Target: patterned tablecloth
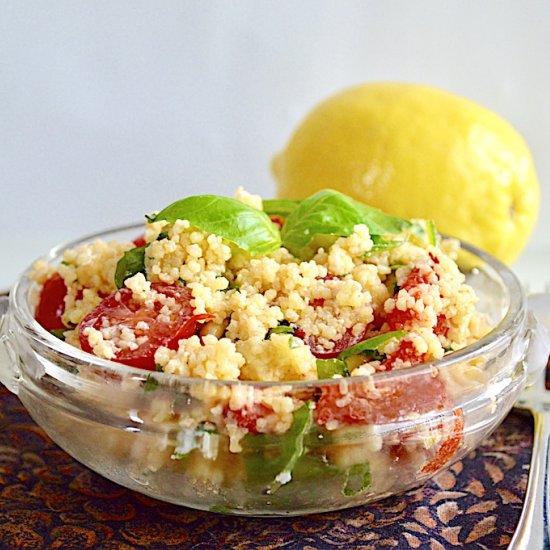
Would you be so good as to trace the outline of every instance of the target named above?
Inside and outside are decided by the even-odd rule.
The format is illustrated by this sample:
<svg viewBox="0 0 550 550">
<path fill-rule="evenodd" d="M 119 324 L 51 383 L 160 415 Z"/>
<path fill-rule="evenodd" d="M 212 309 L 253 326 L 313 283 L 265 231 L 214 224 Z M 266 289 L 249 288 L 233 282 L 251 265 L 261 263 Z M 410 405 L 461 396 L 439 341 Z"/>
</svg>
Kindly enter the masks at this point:
<svg viewBox="0 0 550 550">
<path fill-rule="evenodd" d="M 82 466 L 54 444 L 30 418 L 17 398 L 2 388 L 0 392 L 0 548 L 22 550 L 31 548 L 86 549 L 236 548 L 291 549 L 336 547 L 347 548 L 428 548 L 432 550 L 457 547 L 494 549 L 507 546 L 519 517 L 526 486 L 532 443 L 532 419 L 528 414 L 517 411 L 511 412 L 499 429 L 475 451 L 424 487 L 366 506 L 338 512 L 291 518 L 268 519 L 231 517 L 196 511 L 160 502 L 115 485 Z"/>
</svg>

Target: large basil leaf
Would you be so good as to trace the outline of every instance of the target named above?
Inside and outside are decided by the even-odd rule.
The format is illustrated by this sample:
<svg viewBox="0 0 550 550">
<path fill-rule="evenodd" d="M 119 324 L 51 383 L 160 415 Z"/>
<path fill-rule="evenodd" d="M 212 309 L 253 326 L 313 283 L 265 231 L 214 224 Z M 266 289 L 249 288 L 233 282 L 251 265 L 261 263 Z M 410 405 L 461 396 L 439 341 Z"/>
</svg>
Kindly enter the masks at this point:
<svg viewBox="0 0 550 550">
<path fill-rule="evenodd" d="M 165 220 L 172 223 L 178 220 L 188 220 L 191 225 L 201 230 L 221 237 L 253 255 L 264 255 L 275 250 L 280 247 L 281 243 L 280 233 L 270 219 L 267 214 L 235 199 L 211 195 L 202 195 L 184 198 L 171 204 L 149 219 L 153 221 Z"/>
<path fill-rule="evenodd" d="M 308 246 L 315 237 L 320 235 L 345 236 L 352 234 L 354 226 L 360 224 L 365 224 L 372 235 L 399 234 L 402 230 L 410 225 L 408 221 L 397 217 L 388 215 L 377 209 L 356 201 L 349 197 L 333 190 L 323 190 L 303 200 L 299 204 L 289 215 L 282 230 L 282 244 L 298 257 L 306 259 L 315 253 Z"/>
<path fill-rule="evenodd" d="M 115 284 L 118 289 L 122 288 L 126 279 L 131 277 L 137 273 L 141 273 L 145 274 L 145 250 L 146 246 L 141 246 L 129 250 L 125 252 L 122 258 L 118 261 L 115 272 Z"/>
</svg>

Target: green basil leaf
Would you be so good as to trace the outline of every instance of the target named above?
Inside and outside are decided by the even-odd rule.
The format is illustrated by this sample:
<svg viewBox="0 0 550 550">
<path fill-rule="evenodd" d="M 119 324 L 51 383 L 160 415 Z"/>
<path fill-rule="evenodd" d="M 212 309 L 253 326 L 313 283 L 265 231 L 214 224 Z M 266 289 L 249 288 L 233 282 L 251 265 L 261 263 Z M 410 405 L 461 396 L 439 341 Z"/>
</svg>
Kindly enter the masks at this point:
<svg viewBox="0 0 550 550">
<path fill-rule="evenodd" d="M 281 243 L 280 233 L 267 214 L 235 199 L 212 195 L 191 196 L 175 202 L 163 209 L 154 217 L 154 221 L 165 220 L 172 223 L 178 220 L 188 220 L 191 225 L 201 230 L 221 237 L 253 255 L 264 255 L 275 250 L 280 247 Z"/>
<path fill-rule="evenodd" d="M 146 246 L 142 246 L 131 249 L 125 252 L 122 258 L 118 261 L 115 272 L 115 284 L 118 289 L 122 288 L 126 279 L 138 273 L 142 273 L 145 274 L 145 250 Z"/>
<path fill-rule="evenodd" d="M 316 361 L 318 377 L 320 379 L 330 379 L 334 377 L 334 375 L 339 375 L 343 377 L 349 377 L 349 372 L 348 367 L 344 361 L 340 359 L 317 359 Z"/>
<path fill-rule="evenodd" d="M 294 467 L 305 451 L 304 439 L 312 425 L 312 412 L 307 403 L 293 413 L 293 422 L 290 428 L 286 433 L 279 435 L 262 434 L 254 435 L 248 434 L 243 441 L 244 453 L 248 482 L 265 485 L 267 490 L 271 494 L 291 480 Z"/>
<path fill-rule="evenodd" d="M 326 461 L 326 457 L 319 456 L 311 454 L 306 454 L 298 460 L 292 474 L 293 481 L 303 481 L 316 480 L 320 482 L 325 482 L 329 479 L 342 474 L 342 470 L 336 466 L 331 464 Z"/>
<path fill-rule="evenodd" d="M 148 375 L 143 386 L 144 391 L 147 392 L 154 391 L 158 389 L 159 383 L 152 375 Z"/>
<path fill-rule="evenodd" d="M 407 333 L 407 331 L 400 330 L 402 331 L 394 331 L 378 335 L 358 343 L 350 347 L 343 351 L 338 355 L 338 359 L 342 361 L 351 356 L 360 354 L 369 351 L 378 351 L 379 348 L 393 338 L 402 339 Z"/>
<path fill-rule="evenodd" d="M 346 496 L 352 497 L 363 492 L 369 488 L 371 484 L 371 476 L 369 463 L 364 463 L 360 464 L 357 464 L 350 467 L 346 470 L 346 479 L 341 492 Z"/>
<path fill-rule="evenodd" d="M 406 220 L 385 214 L 381 211 L 354 200 L 347 196 L 333 190 L 323 190 L 303 200 L 290 214 L 284 225 L 281 233 L 283 245 L 298 257 L 306 259 L 313 254 L 307 248 L 316 235 L 350 236 L 355 225 L 364 224 L 368 227 L 371 235 L 398 234 L 411 223 Z"/>
<path fill-rule="evenodd" d="M 263 211 L 267 214 L 271 216 L 280 216 L 285 218 L 293 212 L 297 208 L 301 201 L 300 200 L 272 199 L 267 200 L 263 200 Z"/>
</svg>

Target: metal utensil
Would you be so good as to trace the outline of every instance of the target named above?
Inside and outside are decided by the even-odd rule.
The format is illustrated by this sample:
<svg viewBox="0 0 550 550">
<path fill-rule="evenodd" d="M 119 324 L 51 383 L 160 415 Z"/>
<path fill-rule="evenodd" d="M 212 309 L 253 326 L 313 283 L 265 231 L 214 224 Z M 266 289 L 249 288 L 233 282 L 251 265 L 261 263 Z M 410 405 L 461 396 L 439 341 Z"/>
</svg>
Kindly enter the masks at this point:
<svg viewBox="0 0 550 550">
<path fill-rule="evenodd" d="M 534 422 L 534 434 L 532 454 L 527 488 L 523 507 L 517 527 L 509 546 L 509 550 L 527 550 L 550 549 L 550 489 L 549 485 L 550 419 L 550 391 L 546 386 L 546 368 L 531 386 L 525 389 L 517 405 L 531 412 Z M 550 332 L 550 293 L 533 295 L 529 297 L 529 309 Z M 546 367 L 550 369 L 550 358 Z"/>
</svg>

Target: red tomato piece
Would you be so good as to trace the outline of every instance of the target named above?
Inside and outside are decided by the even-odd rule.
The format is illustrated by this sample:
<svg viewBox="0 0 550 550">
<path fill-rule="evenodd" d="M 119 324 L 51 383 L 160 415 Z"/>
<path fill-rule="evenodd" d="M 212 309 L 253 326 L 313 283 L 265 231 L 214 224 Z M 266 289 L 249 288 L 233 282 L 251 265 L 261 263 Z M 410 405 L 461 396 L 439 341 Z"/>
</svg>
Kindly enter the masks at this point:
<svg viewBox="0 0 550 550">
<path fill-rule="evenodd" d="M 315 308 L 319 308 L 324 306 L 326 300 L 323 298 L 315 298 L 310 302 L 311 306 Z"/>
<path fill-rule="evenodd" d="M 414 268 L 409 275 L 405 281 L 401 288 L 408 291 L 422 284 L 429 284 L 429 274 L 420 274 L 419 268 Z"/>
<path fill-rule="evenodd" d="M 426 354 L 420 354 L 414 345 L 414 343 L 409 340 L 401 340 L 397 349 L 395 352 L 382 361 L 382 365 L 388 370 L 392 370 L 398 360 L 405 362 L 409 362 L 411 366 L 421 363 L 426 360 Z"/>
<path fill-rule="evenodd" d="M 441 336 L 447 337 L 450 328 L 449 323 L 447 317 L 443 314 L 439 314 L 437 318 L 437 323 L 433 330 L 436 335 Z"/>
<path fill-rule="evenodd" d="M 429 256 L 433 263 L 435 264 L 439 264 L 440 262 L 439 258 L 436 256 L 431 252 L 429 252 Z"/>
<path fill-rule="evenodd" d="M 144 246 L 147 244 L 145 239 L 144 235 L 141 235 L 132 241 L 136 248 Z"/>
<path fill-rule="evenodd" d="M 454 425 L 452 435 L 441 443 L 435 457 L 422 468 L 422 472 L 427 473 L 433 473 L 437 471 L 447 464 L 457 451 L 462 442 L 464 423 L 463 414 L 461 410 L 457 410 L 455 413 Z"/>
<path fill-rule="evenodd" d="M 230 421 L 234 421 L 239 427 L 247 429 L 251 433 L 255 434 L 259 433 L 257 429 L 257 420 L 266 416 L 272 412 L 272 411 L 260 403 L 256 403 L 251 408 L 246 407 L 236 410 L 226 409 L 225 414 L 226 419 Z"/>
<path fill-rule="evenodd" d="M 63 279 L 58 273 L 56 273 L 44 282 L 35 314 L 35 318 L 42 327 L 49 331 L 59 329 L 63 329 L 67 328 L 63 323 L 61 319 L 65 309 L 64 299 L 67 293 L 67 288 Z"/>
<path fill-rule="evenodd" d="M 414 322 L 417 317 L 415 310 L 410 309 L 403 311 L 395 307 L 391 312 L 387 313 L 386 318 L 386 322 L 388 323 L 389 331 L 401 330 L 405 329 L 409 329 Z"/>
<path fill-rule="evenodd" d="M 348 394 L 342 394 L 338 384 L 325 386 L 322 390 L 322 395 L 316 407 L 317 423 L 322 426 L 333 421 L 346 425 L 361 424 L 382 424 L 396 421 L 410 414 L 422 414 L 432 411 L 441 411 L 448 405 L 444 383 L 438 376 L 434 377 L 429 373 L 411 375 L 395 381 L 390 380 L 377 382 L 374 388 L 366 383 L 348 382 Z"/>
<path fill-rule="evenodd" d="M 271 221 L 276 225 L 279 230 L 282 230 L 283 227 L 285 222 L 286 221 L 284 217 L 277 215 L 273 215 L 271 216 L 270 217 Z"/>
<path fill-rule="evenodd" d="M 464 425 L 463 414 L 460 409 L 454 412 L 452 431 L 451 435 L 440 444 L 434 457 L 421 468 L 422 473 L 434 473 L 446 465 L 456 453 L 462 442 Z M 402 443 L 395 445 L 390 448 L 390 455 L 395 462 L 397 462 L 409 459 L 409 451 L 404 443 L 407 439 L 407 434 L 402 434 Z M 439 424 L 437 429 L 442 429 L 443 425 Z"/>
<path fill-rule="evenodd" d="M 171 285 L 163 283 L 152 283 L 151 289 L 174 300 L 176 305 L 168 320 L 159 319 L 160 312 L 162 305 L 160 301 L 155 301 L 152 307 L 146 307 L 143 303 L 134 300 L 130 289 L 124 288 L 113 293 L 107 297 L 83 319 L 80 328 L 80 342 L 83 350 L 93 354 L 93 350 L 84 332 L 88 326 L 98 330 L 108 327 L 128 328 L 134 331 L 137 339 L 142 336 L 146 337 L 146 341 L 140 343 L 136 349 L 124 348 L 118 351 L 114 360 L 127 365 L 151 370 L 155 369 L 154 354 L 161 345 L 177 350 L 179 340 L 190 337 L 196 332 L 197 322 L 211 316 L 195 315 L 190 302 L 192 298 L 191 292 L 185 287 L 179 284 Z M 139 322 L 146 322 L 147 329 L 135 328 Z"/>
</svg>

